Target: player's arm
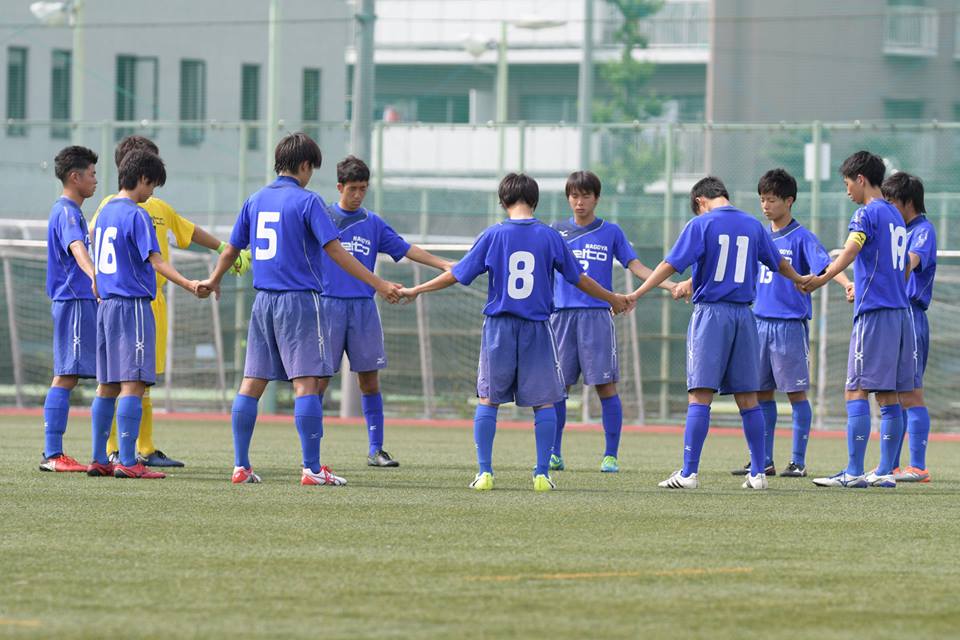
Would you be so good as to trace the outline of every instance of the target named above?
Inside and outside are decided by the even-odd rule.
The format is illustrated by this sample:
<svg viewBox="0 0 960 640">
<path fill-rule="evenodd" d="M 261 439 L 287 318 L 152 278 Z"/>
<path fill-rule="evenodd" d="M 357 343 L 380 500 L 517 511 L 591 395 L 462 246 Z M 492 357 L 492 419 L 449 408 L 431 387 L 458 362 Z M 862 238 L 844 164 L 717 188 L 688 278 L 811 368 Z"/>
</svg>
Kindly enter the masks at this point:
<svg viewBox="0 0 960 640">
<path fill-rule="evenodd" d="M 635 302 L 651 290 L 657 287 L 673 274 L 677 273 L 676 269 L 668 262 L 662 261 L 645 280 L 640 287 L 626 297 L 632 302 Z"/>
<path fill-rule="evenodd" d="M 451 271 L 446 271 L 431 280 L 411 288 L 400 288 L 400 295 L 407 301 L 411 301 L 421 294 L 441 290 L 458 283 L 457 279 Z"/>
<path fill-rule="evenodd" d="M 653 271 L 638 259 L 632 259 L 627 266 L 628 270 L 638 278 L 644 281 L 649 278 Z M 671 281 L 664 281 L 657 286 L 672 293 L 678 284 Z"/>
<path fill-rule="evenodd" d="M 392 303 L 400 302 L 401 297 L 399 293 L 400 285 L 386 281 L 370 271 L 351 254 L 345 250 L 339 240 L 332 240 L 323 246 L 328 256 L 350 275 L 374 288 L 381 297 Z"/>
<path fill-rule="evenodd" d="M 148 260 L 154 268 L 154 269 L 168 280 L 199 297 L 207 297 L 210 292 L 207 288 L 201 289 L 201 282 L 194 280 L 190 280 L 183 276 L 170 264 L 164 261 L 160 253 L 156 252 L 151 252 Z"/>
<path fill-rule="evenodd" d="M 91 279 L 92 287 L 95 297 L 99 298 L 96 286 L 95 268 L 87 250 L 86 246 L 82 240 L 75 240 L 68 245 L 68 248 L 76 260 L 78 265 L 83 272 Z"/>
<path fill-rule="evenodd" d="M 220 291 L 220 282 L 223 276 L 234 264 L 240 254 L 240 249 L 227 242 L 213 271 L 207 280 L 202 281 L 201 285 L 209 289 L 216 294 L 217 299 L 219 299 Z"/>
<path fill-rule="evenodd" d="M 610 304 L 614 313 L 617 314 L 625 312 L 633 307 L 633 303 L 624 295 L 614 293 L 606 289 L 589 276 L 587 274 L 581 273 L 576 287 L 583 292 L 597 299 L 601 300 Z"/>
<path fill-rule="evenodd" d="M 796 284 L 800 284 L 805 280 L 793 267 L 790 261 L 785 258 L 781 257 L 778 266 L 778 273 L 782 276 L 790 280 Z"/>
<path fill-rule="evenodd" d="M 437 269 L 443 271 L 449 271 L 455 263 L 435 255 L 423 249 L 416 245 L 411 245 L 405 255 L 408 259 Z"/>
<path fill-rule="evenodd" d="M 210 233 L 198 225 L 195 225 L 191 237 L 191 243 L 196 244 L 211 250 L 215 251 L 221 255 L 227 250 L 228 243 L 220 240 Z M 232 265 L 233 271 L 236 275 L 242 275 L 249 271 L 251 265 L 250 254 L 249 250 L 238 251 L 237 257 Z"/>
<path fill-rule="evenodd" d="M 908 262 L 907 267 L 905 270 L 905 279 L 908 281 L 912 272 L 921 264 L 922 258 L 917 254 L 912 252 L 908 252 Z"/>
<path fill-rule="evenodd" d="M 846 269 L 855 259 L 866 241 L 866 236 L 863 232 L 855 231 L 850 233 L 842 251 L 823 273 L 817 276 L 811 275 L 804 277 L 801 286 L 802 290 L 809 293 L 821 287 Z"/>
</svg>

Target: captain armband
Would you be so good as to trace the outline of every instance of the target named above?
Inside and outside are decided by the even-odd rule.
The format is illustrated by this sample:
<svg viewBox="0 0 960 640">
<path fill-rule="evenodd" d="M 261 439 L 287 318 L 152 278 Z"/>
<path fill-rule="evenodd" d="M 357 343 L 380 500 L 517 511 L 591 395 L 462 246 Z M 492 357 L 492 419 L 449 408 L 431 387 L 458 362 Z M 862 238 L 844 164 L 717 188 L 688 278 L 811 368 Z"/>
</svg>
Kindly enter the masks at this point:
<svg viewBox="0 0 960 640">
<path fill-rule="evenodd" d="M 855 231 L 850 233 L 847 239 L 847 242 L 854 241 L 861 248 L 863 247 L 867 239 L 866 235 L 862 232 Z"/>
</svg>

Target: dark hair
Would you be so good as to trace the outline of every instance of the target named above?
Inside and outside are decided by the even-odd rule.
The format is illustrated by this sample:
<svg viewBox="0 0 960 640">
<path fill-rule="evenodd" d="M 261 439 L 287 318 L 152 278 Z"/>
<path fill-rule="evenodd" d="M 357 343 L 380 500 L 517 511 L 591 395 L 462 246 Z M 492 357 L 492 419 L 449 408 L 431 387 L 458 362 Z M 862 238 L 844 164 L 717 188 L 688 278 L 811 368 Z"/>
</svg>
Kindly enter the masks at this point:
<svg viewBox="0 0 960 640">
<path fill-rule="evenodd" d="M 84 171 L 91 165 L 95 165 L 99 159 L 95 152 L 88 148 L 80 146 L 68 146 L 60 151 L 54 159 L 55 167 L 55 176 L 64 184 L 66 184 L 69 174 L 74 171 Z"/>
<path fill-rule="evenodd" d="M 133 150 L 144 150 L 159 156 L 159 150 L 156 144 L 148 138 L 138 135 L 131 135 L 122 139 L 116 146 L 114 157 L 116 167 L 120 167 L 125 156 Z"/>
<path fill-rule="evenodd" d="M 362 160 L 352 155 L 351 154 L 337 164 L 337 179 L 338 183 L 343 184 L 350 182 L 369 182 L 370 176 L 370 170 L 366 163 Z"/>
<path fill-rule="evenodd" d="M 905 172 L 897 172 L 884 180 L 881 189 L 883 197 L 888 200 L 894 200 L 903 203 L 912 203 L 917 213 L 925 213 L 924 194 L 924 187 L 922 181 L 917 177 Z"/>
<path fill-rule="evenodd" d="M 275 172 L 279 174 L 285 172 L 296 174 L 303 162 L 309 162 L 313 168 L 319 168 L 322 163 L 322 156 L 320 148 L 315 141 L 302 131 L 285 136 L 277 145 L 275 149 Z"/>
<path fill-rule="evenodd" d="M 533 209 L 537 207 L 539 200 L 539 187 L 536 181 L 525 174 L 510 173 L 501 180 L 498 189 L 498 194 L 501 205 L 507 208 L 519 202 L 525 203 Z"/>
<path fill-rule="evenodd" d="M 124 190 L 136 188 L 141 178 L 146 178 L 155 186 L 161 186 L 165 185 L 166 175 L 165 166 L 162 160 L 158 155 L 142 149 L 137 149 L 128 153 L 123 159 L 119 167 L 118 180 L 119 188 Z"/>
<path fill-rule="evenodd" d="M 691 209 L 694 215 L 699 214 L 699 209 L 696 199 L 700 197 L 711 199 L 720 197 L 729 198 L 729 194 L 723 182 L 718 178 L 714 176 L 708 176 L 695 183 L 690 192 L 690 199 Z"/>
<path fill-rule="evenodd" d="M 595 197 L 599 197 L 601 193 L 601 181 L 593 172 L 587 171 L 577 171 L 570 174 L 567 179 L 565 187 L 565 194 L 568 198 L 573 190 L 582 193 L 593 193 Z"/>
<path fill-rule="evenodd" d="M 764 194 L 771 194 L 784 200 L 789 197 L 795 201 L 797 196 L 797 184 L 795 178 L 782 168 L 778 168 L 768 171 L 761 177 L 758 183 L 758 194 L 762 196 Z"/>
<path fill-rule="evenodd" d="M 858 175 L 863 175 L 871 186 L 881 186 L 886 170 L 883 160 L 878 156 L 867 151 L 861 150 L 848 157 L 842 164 L 840 168 L 840 173 L 843 177 L 855 180 Z"/>
</svg>

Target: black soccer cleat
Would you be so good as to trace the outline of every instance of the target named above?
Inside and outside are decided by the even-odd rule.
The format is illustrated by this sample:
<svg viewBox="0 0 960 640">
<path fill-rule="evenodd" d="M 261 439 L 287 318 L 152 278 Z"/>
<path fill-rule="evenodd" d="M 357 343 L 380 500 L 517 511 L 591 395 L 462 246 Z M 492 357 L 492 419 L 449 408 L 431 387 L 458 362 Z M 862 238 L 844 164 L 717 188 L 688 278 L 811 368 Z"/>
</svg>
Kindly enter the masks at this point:
<svg viewBox="0 0 960 640">
<path fill-rule="evenodd" d="M 791 461 L 786 469 L 780 473 L 780 477 L 806 477 L 807 474 L 805 466 L 801 466 Z"/>
<path fill-rule="evenodd" d="M 731 474 L 737 476 L 744 476 L 748 475 L 751 469 L 751 463 L 748 461 L 742 468 L 738 468 L 731 471 Z M 765 467 L 765 475 L 769 477 L 777 475 L 774 464 L 771 464 Z"/>
<path fill-rule="evenodd" d="M 169 457 L 160 450 L 156 450 L 147 456 L 137 455 L 138 462 L 149 467 L 183 467 L 185 466 L 183 462 Z"/>
<path fill-rule="evenodd" d="M 374 454 L 367 457 L 367 462 L 368 466 L 379 467 L 399 467 L 399 462 L 395 460 L 383 449 L 379 449 Z"/>
</svg>

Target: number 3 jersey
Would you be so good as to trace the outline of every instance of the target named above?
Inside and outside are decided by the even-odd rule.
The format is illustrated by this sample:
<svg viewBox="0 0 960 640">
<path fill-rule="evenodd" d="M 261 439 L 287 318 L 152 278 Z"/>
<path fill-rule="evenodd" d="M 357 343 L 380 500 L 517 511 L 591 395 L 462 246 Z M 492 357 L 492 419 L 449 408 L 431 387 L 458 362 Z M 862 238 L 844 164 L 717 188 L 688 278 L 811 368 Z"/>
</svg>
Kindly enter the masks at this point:
<svg viewBox="0 0 960 640">
<path fill-rule="evenodd" d="M 244 204 L 230 236 L 230 244 L 238 249 L 251 248 L 254 289 L 258 290 L 279 291 L 322 291 L 322 262 L 323 246 L 339 237 L 328 215 L 326 205 L 319 194 L 303 189 L 293 177 L 281 176 L 274 182 L 251 195 Z"/>
<path fill-rule="evenodd" d="M 130 199 L 117 197 L 105 205 L 97 217 L 94 227 L 94 260 L 98 293 L 103 300 L 116 297 L 154 299 L 157 290 L 155 270 L 148 260 L 150 253 L 159 253 L 160 249 L 154 227 L 148 213 Z"/>
<path fill-rule="evenodd" d="M 863 233 L 866 239 L 854 262 L 855 284 L 855 299 L 854 318 L 869 310 L 909 308 L 906 290 L 905 273 L 907 238 L 906 226 L 900 213 L 891 203 L 881 199 L 875 199 L 856 211 L 851 220 L 848 229 L 852 232 Z"/>
<path fill-rule="evenodd" d="M 780 255 L 768 232 L 759 221 L 752 216 L 731 206 L 722 206 L 694 218 L 688 222 L 665 260 L 679 273 L 692 265 L 693 302 L 722 302 L 746 304 L 753 302 L 756 291 L 758 261 L 774 272 L 779 270 Z"/>
<path fill-rule="evenodd" d="M 561 235 L 573 252 L 583 271 L 608 290 L 613 290 L 613 262 L 614 258 L 625 267 L 637 256 L 622 230 L 618 225 L 598 219 L 585 226 L 577 225 L 573 218 L 552 225 Z M 564 281 L 560 280 L 556 282 L 554 293 L 554 304 L 557 309 L 578 308 L 610 308 L 609 304 L 604 301 L 596 299 Z"/>
<path fill-rule="evenodd" d="M 766 266 L 760 266 L 754 311 L 757 317 L 776 319 L 810 319 L 812 315 L 811 295 L 800 292 L 788 278 L 777 277 Z M 787 226 L 777 231 L 771 231 L 771 236 L 780 256 L 788 261 L 800 275 L 819 275 L 831 262 L 828 253 L 815 235 L 793 219 Z"/>
<path fill-rule="evenodd" d="M 536 219 L 513 220 L 509 219 L 490 227 L 481 234 L 467 254 L 454 266 L 452 273 L 461 284 L 468 285 L 478 276 L 485 272 L 489 274 L 488 297 L 483 313 L 488 316 L 508 314 L 534 321 L 546 321 L 553 310 L 554 271 L 559 271 L 564 279 L 573 285 L 580 281 L 581 267 L 570 249 L 557 231 Z"/>
</svg>

